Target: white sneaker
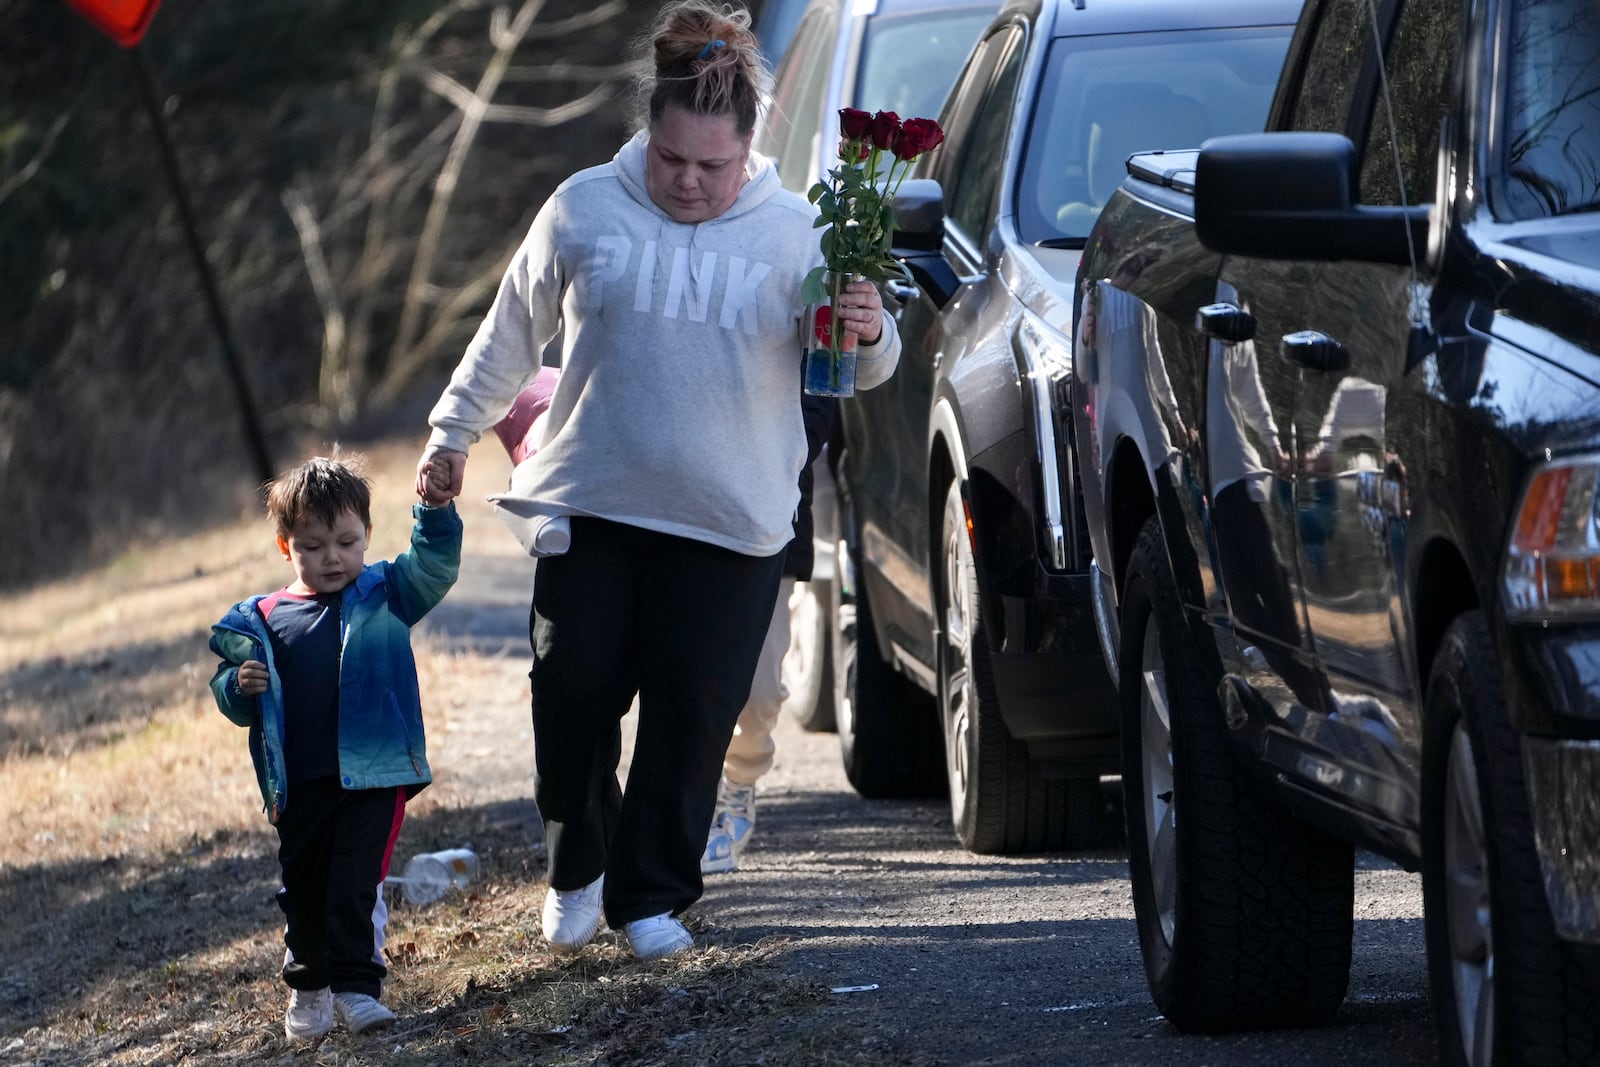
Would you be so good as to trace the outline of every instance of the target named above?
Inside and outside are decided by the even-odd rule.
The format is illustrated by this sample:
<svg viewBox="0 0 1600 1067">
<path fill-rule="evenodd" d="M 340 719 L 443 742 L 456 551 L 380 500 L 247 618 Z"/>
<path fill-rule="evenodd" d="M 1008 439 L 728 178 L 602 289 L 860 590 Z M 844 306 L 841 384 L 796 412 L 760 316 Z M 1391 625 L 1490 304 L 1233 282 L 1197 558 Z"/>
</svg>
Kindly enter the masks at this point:
<svg viewBox="0 0 1600 1067">
<path fill-rule="evenodd" d="M 652 960 L 665 958 L 693 947 L 693 937 L 682 923 L 671 915 L 666 913 L 626 923 L 625 932 L 635 955 L 642 960 Z"/>
<path fill-rule="evenodd" d="M 396 1022 L 395 1014 L 370 995 L 353 992 L 344 992 L 333 995 L 333 1012 L 351 1034 L 358 1034 L 368 1030 L 383 1028 Z"/>
<path fill-rule="evenodd" d="M 563 954 L 576 953 L 594 938 L 604 917 L 602 905 L 604 874 L 581 889 L 565 891 L 548 890 L 542 912 L 543 929 L 552 951 Z"/>
<path fill-rule="evenodd" d="M 325 987 L 314 991 L 291 989 L 284 1021 L 285 1035 L 292 1042 L 308 1042 L 318 1040 L 330 1032 L 334 1026 L 333 997 L 330 989 Z"/>
<path fill-rule="evenodd" d="M 735 783 L 724 776 L 719 785 L 717 805 L 701 864 L 702 874 L 726 873 L 736 870 L 740 853 L 749 840 L 755 824 L 755 785 Z"/>
</svg>

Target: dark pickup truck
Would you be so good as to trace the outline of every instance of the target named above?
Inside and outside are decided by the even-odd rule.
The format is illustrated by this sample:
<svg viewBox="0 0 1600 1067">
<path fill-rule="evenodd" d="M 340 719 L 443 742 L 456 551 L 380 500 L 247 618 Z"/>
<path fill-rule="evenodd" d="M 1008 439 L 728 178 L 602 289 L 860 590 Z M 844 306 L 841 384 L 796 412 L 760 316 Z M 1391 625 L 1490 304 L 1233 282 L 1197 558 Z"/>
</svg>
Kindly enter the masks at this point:
<svg viewBox="0 0 1600 1067">
<path fill-rule="evenodd" d="M 1600 1063 L 1600 391 L 1600 24 L 1586 0 L 1313 0 L 1302 10 L 1265 132 L 1210 139 L 1197 151 L 1140 154 L 1096 222 L 1079 269 L 1070 403 L 1104 651 L 1118 682 L 1131 878 L 1147 976 L 1158 1007 L 1183 1029 L 1216 1030 L 1327 1021 L 1344 998 L 1351 963 L 1353 848 L 1370 849 L 1422 874 L 1433 1001 L 1445 1063 Z"/>
</svg>

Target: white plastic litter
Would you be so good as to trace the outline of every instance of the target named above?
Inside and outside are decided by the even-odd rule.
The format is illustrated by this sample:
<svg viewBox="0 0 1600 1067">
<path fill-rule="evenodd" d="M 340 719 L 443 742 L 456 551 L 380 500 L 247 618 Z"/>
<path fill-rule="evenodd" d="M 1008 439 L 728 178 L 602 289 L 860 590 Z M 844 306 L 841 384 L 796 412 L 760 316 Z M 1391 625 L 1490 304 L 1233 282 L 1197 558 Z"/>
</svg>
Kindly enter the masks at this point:
<svg viewBox="0 0 1600 1067">
<path fill-rule="evenodd" d="M 461 848 L 415 855 L 407 864 L 401 876 L 386 878 L 386 884 L 397 884 L 402 886 L 406 901 L 414 906 L 438 901 L 451 889 L 464 889 L 481 874 L 478 856 L 471 849 Z"/>
</svg>

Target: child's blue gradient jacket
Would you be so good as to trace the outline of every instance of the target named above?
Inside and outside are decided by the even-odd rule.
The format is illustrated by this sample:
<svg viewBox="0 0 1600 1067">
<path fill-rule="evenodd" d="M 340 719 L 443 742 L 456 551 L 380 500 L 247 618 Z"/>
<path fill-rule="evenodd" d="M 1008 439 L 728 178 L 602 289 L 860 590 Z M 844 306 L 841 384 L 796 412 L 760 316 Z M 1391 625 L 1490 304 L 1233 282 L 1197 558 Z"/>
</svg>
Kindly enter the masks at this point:
<svg viewBox="0 0 1600 1067">
<path fill-rule="evenodd" d="M 442 599 L 458 577 L 463 526 L 453 504 L 435 509 L 416 504 L 410 548 L 392 560 L 369 564 L 342 593 L 339 701 L 339 763 L 341 783 L 345 789 L 405 787 L 412 796 L 430 781 L 416 668 L 409 629 Z M 249 727 L 249 745 L 268 817 L 276 823 L 288 801 L 283 754 L 283 696 L 265 620 L 256 609 L 263 596 L 254 596 L 234 606 L 212 629 L 210 647 L 222 660 L 209 683 L 221 712 L 235 724 Z M 249 658 L 267 664 L 270 689 L 259 696 L 243 696 L 237 689 L 237 667 Z"/>
</svg>

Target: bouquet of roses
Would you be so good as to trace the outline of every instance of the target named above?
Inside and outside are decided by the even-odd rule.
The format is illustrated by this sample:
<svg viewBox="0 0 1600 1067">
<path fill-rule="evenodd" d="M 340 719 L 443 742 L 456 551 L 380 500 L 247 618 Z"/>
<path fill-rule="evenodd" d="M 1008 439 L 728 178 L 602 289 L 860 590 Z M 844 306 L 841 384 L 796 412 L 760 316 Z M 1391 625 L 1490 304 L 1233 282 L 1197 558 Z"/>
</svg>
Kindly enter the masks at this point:
<svg viewBox="0 0 1600 1067">
<path fill-rule="evenodd" d="M 936 121 L 922 117 L 902 121 L 893 111 L 872 113 L 845 107 L 839 111 L 841 134 L 838 164 L 808 192 L 808 200 L 819 208 L 815 227 L 827 227 L 820 240 L 824 263 L 810 272 L 803 282 L 802 301 L 808 305 L 836 301 L 845 283 L 859 276 L 880 284 L 892 275 L 910 279 L 905 267 L 891 255 L 894 197 L 915 159 L 941 144 L 945 136 Z M 837 318 L 830 314 L 828 345 L 836 380 L 843 336 Z"/>
</svg>

